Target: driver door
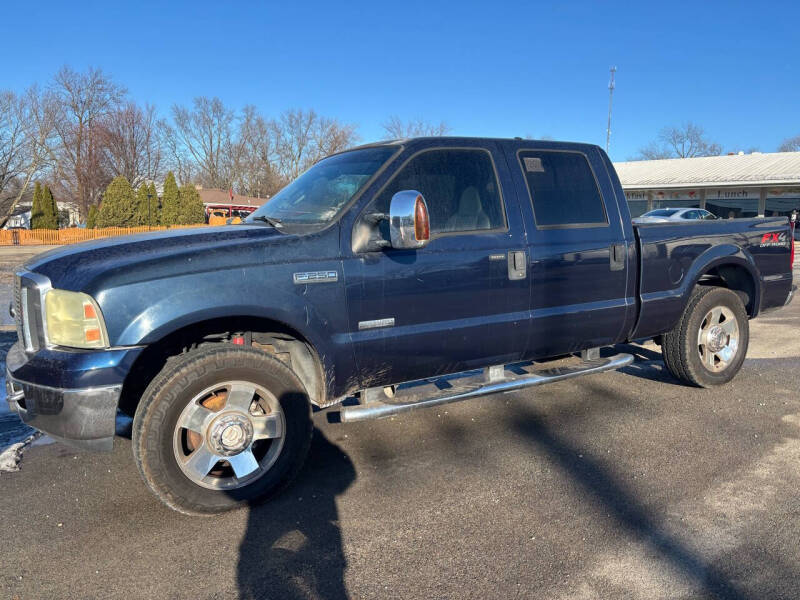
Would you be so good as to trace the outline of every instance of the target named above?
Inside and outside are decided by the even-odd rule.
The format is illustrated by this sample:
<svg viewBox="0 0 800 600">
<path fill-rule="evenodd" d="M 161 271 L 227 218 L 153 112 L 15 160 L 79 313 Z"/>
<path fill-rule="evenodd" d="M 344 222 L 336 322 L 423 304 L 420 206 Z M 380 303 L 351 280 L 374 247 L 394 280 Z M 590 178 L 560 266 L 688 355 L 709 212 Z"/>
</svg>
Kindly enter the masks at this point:
<svg viewBox="0 0 800 600">
<path fill-rule="evenodd" d="M 391 197 L 400 190 L 419 190 L 428 204 L 432 237 L 425 247 L 413 250 L 386 248 L 378 251 L 355 252 L 343 261 L 351 337 L 361 385 L 367 387 L 396 383 L 520 359 L 528 339 L 530 319 L 530 294 L 525 237 L 516 197 L 504 160 L 492 142 L 460 148 L 429 148 L 411 155 L 361 214 L 388 213 Z"/>
</svg>

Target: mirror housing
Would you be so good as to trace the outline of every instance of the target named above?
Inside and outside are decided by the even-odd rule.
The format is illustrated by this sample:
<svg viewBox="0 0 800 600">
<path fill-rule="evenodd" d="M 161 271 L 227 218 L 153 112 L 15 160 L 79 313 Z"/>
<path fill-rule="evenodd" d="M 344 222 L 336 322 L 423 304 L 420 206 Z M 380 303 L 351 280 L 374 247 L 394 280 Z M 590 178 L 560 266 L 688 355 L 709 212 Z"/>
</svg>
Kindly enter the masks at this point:
<svg viewBox="0 0 800 600">
<path fill-rule="evenodd" d="M 401 249 L 409 249 L 420 248 L 426 245 L 430 239 L 430 225 L 427 205 L 422 194 L 414 190 L 403 190 L 393 195 L 390 205 L 389 218 L 390 237 L 392 248 Z"/>
</svg>

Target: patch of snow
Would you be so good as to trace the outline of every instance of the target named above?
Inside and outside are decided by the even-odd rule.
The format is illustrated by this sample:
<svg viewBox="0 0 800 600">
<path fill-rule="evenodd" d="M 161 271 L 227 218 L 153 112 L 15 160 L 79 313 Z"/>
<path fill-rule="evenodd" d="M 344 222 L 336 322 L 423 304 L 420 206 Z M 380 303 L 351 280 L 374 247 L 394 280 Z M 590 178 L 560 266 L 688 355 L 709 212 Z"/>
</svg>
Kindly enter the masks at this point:
<svg viewBox="0 0 800 600">
<path fill-rule="evenodd" d="M 37 432 L 33 434 L 23 441 L 11 445 L 0 453 L 0 472 L 12 472 L 20 470 L 20 463 L 22 458 L 22 454 L 25 448 L 33 443 L 41 434 Z"/>
<path fill-rule="evenodd" d="M 19 443 L 13 444 L 0 453 L 0 472 L 11 472 L 19 470 L 19 464 L 25 444 L 21 442 Z"/>
</svg>

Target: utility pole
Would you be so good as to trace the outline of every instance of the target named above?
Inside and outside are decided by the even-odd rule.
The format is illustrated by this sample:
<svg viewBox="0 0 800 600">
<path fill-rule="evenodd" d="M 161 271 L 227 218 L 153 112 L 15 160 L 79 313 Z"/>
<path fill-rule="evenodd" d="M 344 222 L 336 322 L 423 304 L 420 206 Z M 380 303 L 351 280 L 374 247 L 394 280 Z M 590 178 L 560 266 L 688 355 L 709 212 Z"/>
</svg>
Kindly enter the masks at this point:
<svg viewBox="0 0 800 600">
<path fill-rule="evenodd" d="M 611 130 L 612 110 L 613 93 L 615 86 L 615 73 L 617 69 L 615 65 L 610 68 L 610 81 L 608 86 L 609 90 L 609 97 L 608 120 L 607 131 L 606 146 L 605 148 L 607 154 L 609 150 Z"/>
</svg>

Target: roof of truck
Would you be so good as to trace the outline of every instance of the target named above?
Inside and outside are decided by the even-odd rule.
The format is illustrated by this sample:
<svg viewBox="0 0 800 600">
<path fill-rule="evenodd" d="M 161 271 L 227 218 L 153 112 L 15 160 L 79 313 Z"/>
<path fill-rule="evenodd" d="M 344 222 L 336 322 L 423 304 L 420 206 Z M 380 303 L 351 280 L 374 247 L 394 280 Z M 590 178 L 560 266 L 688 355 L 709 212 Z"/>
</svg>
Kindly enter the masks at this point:
<svg viewBox="0 0 800 600">
<path fill-rule="evenodd" d="M 540 140 L 520 137 L 510 138 L 477 137 L 471 136 L 420 136 L 415 137 L 381 140 L 357 146 L 348 150 L 394 145 L 410 144 L 412 143 L 436 141 L 444 145 L 454 145 L 466 142 L 494 142 L 503 143 L 512 142 L 516 143 L 525 142 L 535 143 L 537 146 L 568 147 L 596 147 L 596 145 L 582 142 L 561 141 L 551 140 Z"/>
</svg>

